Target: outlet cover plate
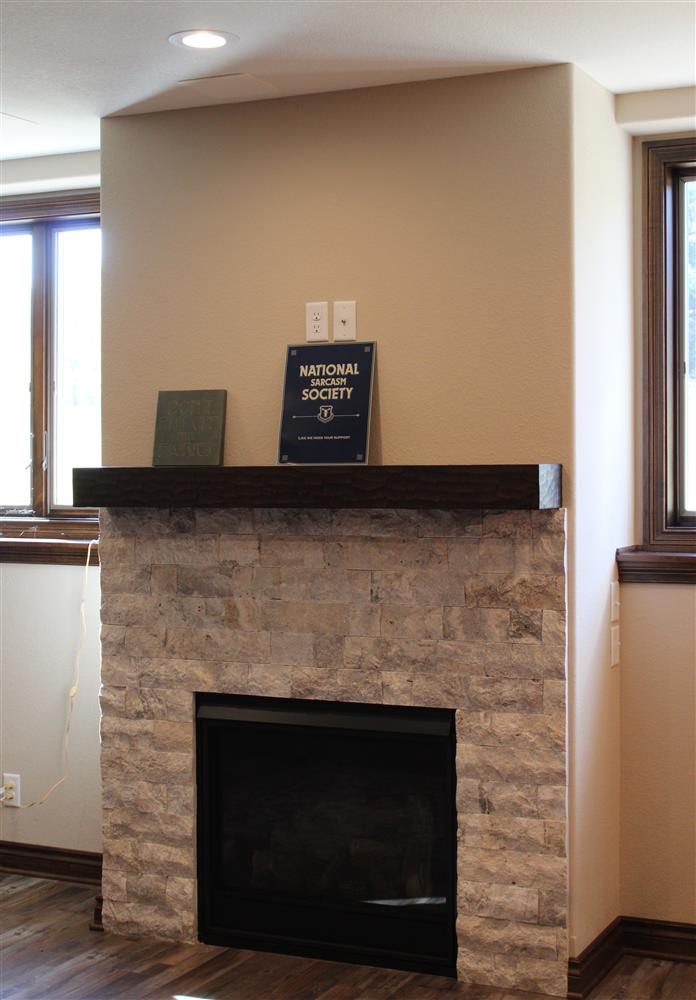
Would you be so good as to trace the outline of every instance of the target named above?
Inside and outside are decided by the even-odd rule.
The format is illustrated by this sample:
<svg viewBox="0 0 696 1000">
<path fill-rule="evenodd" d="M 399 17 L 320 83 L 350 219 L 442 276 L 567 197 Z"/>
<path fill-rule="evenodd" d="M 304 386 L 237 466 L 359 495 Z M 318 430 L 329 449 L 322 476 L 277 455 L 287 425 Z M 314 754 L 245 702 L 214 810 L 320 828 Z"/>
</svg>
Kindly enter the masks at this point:
<svg viewBox="0 0 696 1000">
<path fill-rule="evenodd" d="M 306 303 L 306 340 L 309 342 L 325 342 L 329 340 L 328 329 L 328 302 L 310 302 Z"/>
<path fill-rule="evenodd" d="M 6 787 L 10 782 L 14 782 L 14 788 L 11 789 L 12 795 L 12 800 L 4 799 L 3 805 L 8 808 L 13 807 L 19 807 L 21 804 L 21 783 L 19 774 L 3 773 L 2 778 L 2 784 Z"/>
</svg>

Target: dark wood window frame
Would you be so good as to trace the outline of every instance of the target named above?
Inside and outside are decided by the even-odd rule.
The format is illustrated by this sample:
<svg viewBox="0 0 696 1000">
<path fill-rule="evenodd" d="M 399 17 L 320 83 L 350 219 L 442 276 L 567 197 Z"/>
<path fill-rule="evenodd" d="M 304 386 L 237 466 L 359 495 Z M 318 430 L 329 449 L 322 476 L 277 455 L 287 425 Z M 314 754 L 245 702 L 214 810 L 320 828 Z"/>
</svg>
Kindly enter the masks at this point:
<svg viewBox="0 0 696 1000">
<path fill-rule="evenodd" d="M 643 144 L 643 222 L 642 226 L 643 254 L 643 543 L 617 551 L 619 578 L 622 582 L 655 583 L 696 583 L 696 525 L 691 517 L 680 515 L 680 406 L 679 373 L 682 360 L 679 324 L 679 234 L 677 196 L 680 177 L 696 168 L 696 140 L 692 138 L 654 140 Z"/>
<path fill-rule="evenodd" d="M 50 263 L 48 248 L 52 224 L 98 220 L 100 212 L 100 192 L 92 189 L 0 198 L 0 223 L 33 232 L 34 273 L 35 277 L 32 300 L 32 510 L 26 515 L 0 513 L 0 562 L 85 564 L 90 540 L 98 538 L 98 512 L 92 509 L 64 508 L 51 509 L 45 449 L 50 438 L 50 308 L 48 282 Z M 93 544 L 89 562 L 98 563 L 98 545 Z"/>
</svg>

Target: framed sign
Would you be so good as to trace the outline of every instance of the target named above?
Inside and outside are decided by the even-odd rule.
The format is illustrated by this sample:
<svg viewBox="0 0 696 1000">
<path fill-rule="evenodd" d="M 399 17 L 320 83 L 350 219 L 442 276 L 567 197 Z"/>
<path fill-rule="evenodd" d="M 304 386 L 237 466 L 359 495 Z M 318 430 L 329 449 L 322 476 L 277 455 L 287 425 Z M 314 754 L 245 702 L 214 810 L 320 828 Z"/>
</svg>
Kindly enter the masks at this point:
<svg viewBox="0 0 696 1000">
<path fill-rule="evenodd" d="M 290 345 L 287 354 L 279 449 L 279 464 L 366 464 L 368 457 L 370 414 L 376 343 L 349 343 Z"/>
<path fill-rule="evenodd" d="M 227 390 L 189 390 L 185 391 L 160 391 L 158 397 L 153 458 L 153 466 L 209 466 L 222 464 Z"/>
</svg>

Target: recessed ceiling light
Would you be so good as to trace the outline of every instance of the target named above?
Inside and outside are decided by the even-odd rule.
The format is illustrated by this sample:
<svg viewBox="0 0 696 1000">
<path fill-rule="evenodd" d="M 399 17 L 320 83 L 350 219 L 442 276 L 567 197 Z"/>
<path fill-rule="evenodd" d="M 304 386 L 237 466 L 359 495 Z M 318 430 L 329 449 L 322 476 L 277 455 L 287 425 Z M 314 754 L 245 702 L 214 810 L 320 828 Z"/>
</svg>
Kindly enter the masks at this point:
<svg viewBox="0 0 696 1000">
<path fill-rule="evenodd" d="M 239 41 L 238 36 L 229 33 L 204 29 L 197 29 L 177 32 L 169 36 L 169 42 L 174 45 L 197 49 L 211 49 L 223 47 L 230 42 Z"/>
</svg>

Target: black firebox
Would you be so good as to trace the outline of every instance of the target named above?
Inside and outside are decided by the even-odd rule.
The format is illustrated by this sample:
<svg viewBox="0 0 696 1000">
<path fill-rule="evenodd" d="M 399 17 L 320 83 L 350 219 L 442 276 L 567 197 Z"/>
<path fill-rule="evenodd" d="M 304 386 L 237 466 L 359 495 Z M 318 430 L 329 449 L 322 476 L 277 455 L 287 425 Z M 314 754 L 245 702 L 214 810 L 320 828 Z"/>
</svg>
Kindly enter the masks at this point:
<svg viewBox="0 0 696 1000">
<path fill-rule="evenodd" d="M 297 954 L 450 975 L 456 975 L 456 893 L 455 734 L 454 711 L 205 694 L 197 696 L 199 936 L 206 943 Z"/>
</svg>

